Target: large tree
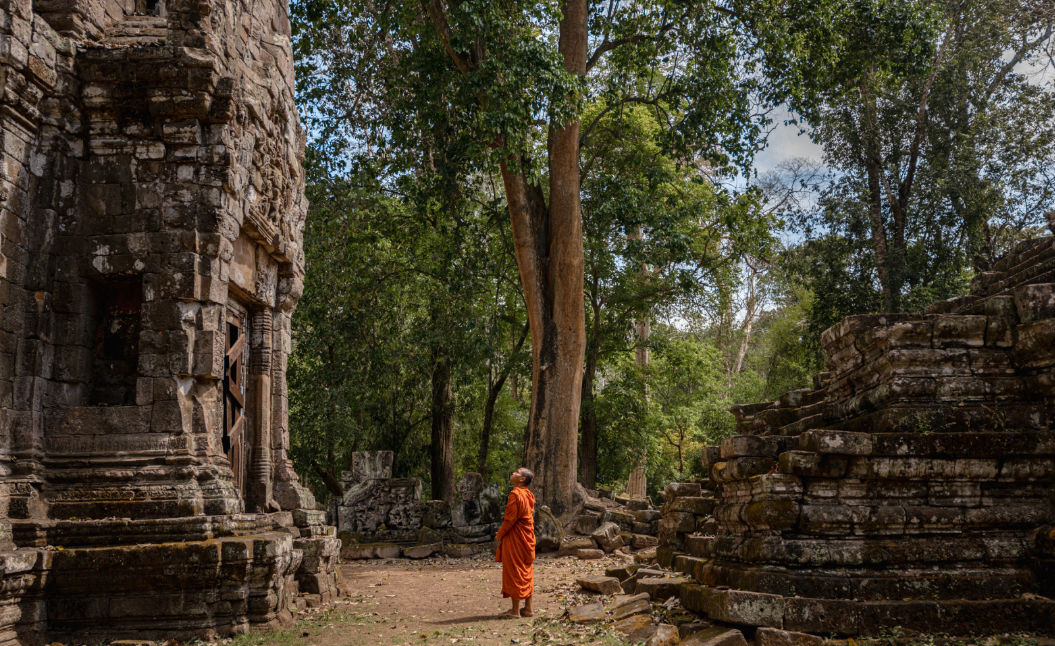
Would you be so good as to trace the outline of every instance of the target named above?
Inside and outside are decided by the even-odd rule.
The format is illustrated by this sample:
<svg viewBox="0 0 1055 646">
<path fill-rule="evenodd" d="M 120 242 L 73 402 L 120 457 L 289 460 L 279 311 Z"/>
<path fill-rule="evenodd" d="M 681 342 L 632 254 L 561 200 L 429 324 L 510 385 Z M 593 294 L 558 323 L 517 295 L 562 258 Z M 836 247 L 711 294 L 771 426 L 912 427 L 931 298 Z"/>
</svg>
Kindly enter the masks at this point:
<svg viewBox="0 0 1055 646">
<path fill-rule="evenodd" d="M 880 308 L 889 311 L 912 310 L 962 289 L 964 275 L 972 269 L 983 270 L 1026 227 L 1043 222 L 1043 213 L 1055 205 L 1055 89 L 1049 74 L 1055 24 L 1055 5 L 1048 1 L 992 0 L 906 0 L 898 2 L 862 0 L 847 3 L 829 18 L 842 37 L 828 42 L 829 48 L 766 48 L 788 75 L 801 75 L 804 88 L 791 104 L 806 117 L 834 175 L 817 208 L 806 213 L 808 224 L 816 225 L 820 235 L 867 241 L 867 259 L 853 261 L 866 267 L 879 286 Z M 809 17 L 787 15 L 769 25 L 769 34 L 802 32 Z M 1030 73 L 1047 65 L 1048 77 Z"/>
<path fill-rule="evenodd" d="M 533 362 L 531 405 L 524 460 L 538 474 L 533 488 L 558 515 L 572 510 L 577 461 L 576 445 L 585 346 L 580 151 L 583 141 L 606 115 L 630 105 L 646 106 L 662 129 L 657 141 L 670 157 L 705 164 L 715 176 L 748 166 L 765 121 L 751 97 L 775 98 L 782 93 L 776 86 L 757 94 L 763 82 L 745 27 L 745 16 L 769 7 L 693 3 L 566 0 L 558 3 L 425 0 L 420 3 L 381 4 L 346 0 L 299 0 L 293 8 L 312 36 L 301 39 L 299 81 L 310 131 L 324 149 L 347 150 L 384 159 L 398 151 L 423 150 L 413 139 L 429 135 L 415 125 L 439 111 L 455 131 L 473 133 L 471 138 L 459 137 L 458 157 L 483 172 L 495 167 L 501 177 L 530 331 Z M 584 104 L 602 100 L 606 109 L 587 122 L 579 117 Z"/>
</svg>

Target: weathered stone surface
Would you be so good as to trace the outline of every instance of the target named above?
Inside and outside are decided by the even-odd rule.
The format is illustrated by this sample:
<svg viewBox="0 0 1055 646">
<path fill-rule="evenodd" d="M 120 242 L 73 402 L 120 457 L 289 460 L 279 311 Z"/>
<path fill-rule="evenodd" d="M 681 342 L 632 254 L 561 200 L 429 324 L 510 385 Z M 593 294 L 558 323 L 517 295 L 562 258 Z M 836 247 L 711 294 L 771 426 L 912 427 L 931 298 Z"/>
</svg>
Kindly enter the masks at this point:
<svg viewBox="0 0 1055 646">
<path fill-rule="evenodd" d="M 647 614 L 651 612 L 650 596 L 646 593 L 641 594 L 623 595 L 614 598 L 611 608 L 613 619 L 618 620 L 628 617 L 635 614 Z"/>
<path fill-rule="evenodd" d="M 677 626 L 669 624 L 659 624 L 655 626 L 655 633 L 646 641 L 646 646 L 672 646 L 680 643 L 680 638 Z"/>
<path fill-rule="evenodd" d="M 575 556 L 580 549 L 595 549 L 597 546 L 596 542 L 592 537 L 586 536 L 567 536 L 562 542 L 558 551 L 558 556 Z"/>
<path fill-rule="evenodd" d="M 607 616 L 603 605 L 599 602 L 595 602 L 573 608 L 568 611 L 569 620 L 574 623 L 581 624 L 590 624 L 603 622 Z"/>
<path fill-rule="evenodd" d="M 536 552 L 545 552 L 557 550 L 562 545 L 565 535 L 561 523 L 545 505 L 538 505 L 535 510 L 534 521 L 534 527 L 536 539 Z"/>
<path fill-rule="evenodd" d="M 650 577 L 642 578 L 638 577 L 636 584 L 635 592 L 648 594 L 654 600 L 664 600 L 677 595 L 680 586 L 685 583 L 689 583 L 689 579 L 685 577 Z"/>
<path fill-rule="evenodd" d="M 755 640 L 756 646 L 824 646 L 825 642 L 824 638 L 809 634 L 782 630 L 774 628 L 763 627 L 756 631 Z"/>
<path fill-rule="evenodd" d="M 608 595 L 617 594 L 622 592 L 619 581 L 616 577 L 598 576 L 589 576 L 576 579 L 576 583 L 586 590 Z"/>
<path fill-rule="evenodd" d="M 443 546 L 439 543 L 420 545 L 405 547 L 401 550 L 404 557 L 412 559 L 420 559 L 429 557 L 441 551 Z"/>
<path fill-rule="evenodd" d="M 714 627 L 697 632 L 680 643 L 686 646 L 747 646 L 747 642 L 742 633 L 738 630 L 720 627 Z"/>
<path fill-rule="evenodd" d="M 344 559 L 353 560 L 383 558 L 398 558 L 401 554 L 401 549 L 399 545 L 388 543 L 375 543 L 371 544 L 350 545 L 341 549 L 341 557 Z"/>
<path fill-rule="evenodd" d="M 655 631 L 650 618 L 647 614 L 635 614 L 615 622 L 614 629 L 627 636 L 630 641 L 646 641 Z"/>
<path fill-rule="evenodd" d="M 611 522 L 605 522 L 598 527 L 591 535 L 592 539 L 596 541 L 597 545 L 606 552 L 610 552 L 623 545 L 623 540 L 619 533 L 620 529 L 619 526 Z"/>
<path fill-rule="evenodd" d="M 4 565 L 0 634 L 79 643 L 244 632 L 252 625 L 288 621 L 296 588 L 325 603 L 338 593 L 336 565 L 340 543 L 294 472 L 289 458 L 287 364 L 290 349 L 291 317 L 304 285 L 304 139 L 293 100 L 294 84 L 287 3 L 86 0 L 19 2 L 0 5 L 3 171 L 0 175 L 0 427 L 4 432 L 0 560 Z M 35 567 L 16 573 L 13 569 L 27 551 L 37 556 Z"/>
<path fill-rule="evenodd" d="M 575 553 L 578 558 L 584 560 L 594 560 L 603 558 L 605 554 L 603 550 L 592 548 L 580 548 Z"/>
</svg>

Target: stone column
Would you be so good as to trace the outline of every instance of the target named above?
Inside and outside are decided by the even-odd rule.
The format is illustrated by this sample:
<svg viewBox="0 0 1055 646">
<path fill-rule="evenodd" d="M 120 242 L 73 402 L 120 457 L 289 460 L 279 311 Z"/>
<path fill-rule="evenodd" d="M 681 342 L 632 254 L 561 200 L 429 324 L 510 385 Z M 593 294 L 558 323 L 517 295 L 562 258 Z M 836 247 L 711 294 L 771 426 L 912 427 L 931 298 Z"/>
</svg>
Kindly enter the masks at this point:
<svg viewBox="0 0 1055 646">
<path fill-rule="evenodd" d="M 252 443 L 249 466 L 246 507 L 248 511 L 262 512 L 267 511 L 272 497 L 271 426 L 272 408 L 271 404 L 272 326 L 273 317 L 270 308 L 260 308 L 251 314 L 251 344 L 249 374 L 249 390 L 252 427 L 251 433 Z"/>
</svg>

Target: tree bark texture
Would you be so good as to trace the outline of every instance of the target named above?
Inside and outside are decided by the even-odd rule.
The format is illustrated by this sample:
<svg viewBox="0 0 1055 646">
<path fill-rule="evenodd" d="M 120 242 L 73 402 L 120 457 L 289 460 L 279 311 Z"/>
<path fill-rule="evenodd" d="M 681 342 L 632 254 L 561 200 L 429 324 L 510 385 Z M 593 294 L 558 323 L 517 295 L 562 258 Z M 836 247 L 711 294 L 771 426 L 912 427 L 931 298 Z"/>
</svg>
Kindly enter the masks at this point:
<svg viewBox="0 0 1055 646">
<path fill-rule="evenodd" d="M 536 473 L 532 488 L 556 516 L 572 512 L 577 470 L 577 446 L 585 336 L 585 312 L 583 299 L 584 259 L 581 219 L 579 152 L 580 121 L 576 118 L 560 127 L 551 127 L 548 136 L 549 179 L 549 204 L 547 208 L 541 187 L 529 184 L 520 167 L 503 162 L 501 168 L 511 219 L 516 256 L 525 298 L 532 343 L 532 398 L 525 450 L 525 465 Z M 587 9 L 585 0 L 570 0 L 564 4 L 558 46 L 570 73 L 585 74 L 587 35 Z"/>
<path fill-rule="evenodd" d="M 453 423 L 451 406 L 452 391 L 450 363 L 445 350 L 441 347 L 434 352 L 432 379 L 431 418 L 431 466 L 432 498 L 453 504 L 455 495 L 453 457 Z"/>
<path fill-rule="evenodd" d="M 642 449 L 628 478 L 627 489 L 627 495 L 635 499 L 644 499 L 647 495 L 647 480 L 645 472 L 645 463 L 646 455 Z M 647 315 L 643 315 L 635 324 L 635 329 L 638 343 L 635 349 L 635 364 L 642 369 L 650 364 L 650 352 L 647 343 L 650 336 L 650 321 Z M 646 392 L 646 402 L 649 394 Z"/>
</svg>

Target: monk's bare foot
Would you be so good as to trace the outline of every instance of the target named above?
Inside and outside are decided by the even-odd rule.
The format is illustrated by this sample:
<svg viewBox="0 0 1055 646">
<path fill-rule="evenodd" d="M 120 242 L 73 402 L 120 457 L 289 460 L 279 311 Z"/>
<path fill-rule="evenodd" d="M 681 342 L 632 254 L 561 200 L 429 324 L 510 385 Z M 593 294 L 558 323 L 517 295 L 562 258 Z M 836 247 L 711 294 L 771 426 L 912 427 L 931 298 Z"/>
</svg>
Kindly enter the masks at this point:
<svg viewBox="0 0 1055 646">
<path fill-rule="evenodd" d="M 532 617 L 533 615 L 533 611 L 524 609 L 521 613 L 520 616 L 525 617 Z"/>
<path fill-rule="evenodd" d="M 504 612 L 499 615 L 499 618 L 520 618 L 521 616 L 520 612 L 516 611 L 509 610 Z"/>
</svg>

